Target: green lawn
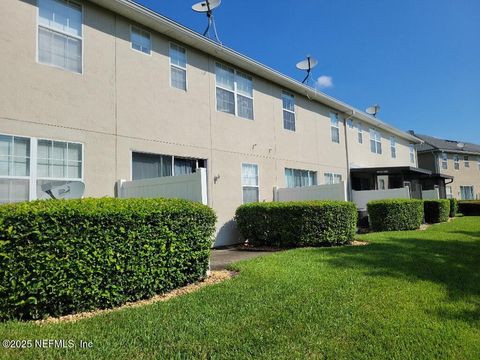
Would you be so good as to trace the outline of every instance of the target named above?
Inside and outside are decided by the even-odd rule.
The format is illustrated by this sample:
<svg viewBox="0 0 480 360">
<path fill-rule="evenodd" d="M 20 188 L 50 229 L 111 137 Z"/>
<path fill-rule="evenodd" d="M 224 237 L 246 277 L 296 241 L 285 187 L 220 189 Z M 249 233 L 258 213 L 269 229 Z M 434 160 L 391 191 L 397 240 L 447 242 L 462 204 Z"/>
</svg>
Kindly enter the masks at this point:
<svg viewBox="0 0 480 360">
<path fill-rule="evenodd" d="M 16 323 L 0 324 L 0 339 L 68 339 L 93 341 L 95 348 L 88 350 L 0 350 L 4 358 L 80 358 L 141 359 L 164 358 L 284 358 L 415 359 L 480 359 L 480 217 L 462 217 L 450 223 L 433 226 L 426 231 L 367 234 L 361 238 L 372 243 L 368 246 L 292 250 L 240 263 L 235 266 L 241 273 L 234 279 L 170 301 L 134 309 L 128 309 L 77 322 L 44 326 Z"/>
</svg>

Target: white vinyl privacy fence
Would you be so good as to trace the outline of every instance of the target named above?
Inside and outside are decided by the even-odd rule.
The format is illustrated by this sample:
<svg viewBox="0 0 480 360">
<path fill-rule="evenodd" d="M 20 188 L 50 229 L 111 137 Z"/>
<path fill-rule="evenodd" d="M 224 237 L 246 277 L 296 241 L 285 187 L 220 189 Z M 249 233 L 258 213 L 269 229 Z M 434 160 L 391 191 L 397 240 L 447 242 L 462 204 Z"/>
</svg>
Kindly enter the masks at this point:
<svg viewBox="0 0 480 360">
<path fill-rule="evenodd" d="M 207 193 L 207 178 L 206 169 L 200 167 L 196 173 L 187 175 L 173 176 L 139 180 L 130 181 L 120 180 L 117 183 L 117 196 L 120 198 L 179 198 L 199 202 L 206 205 L 208 204 Z"/>
<path fill-rule="evenodd" d="M 439 189 L 436 189 L 432 190 L 423 190 L 422 193 L 422 198 L 425 200 L 436 200 L 440 199 Z"/>
<path fill-rule="evenodd" d="M 410 192 L 408 186 L 403 188 L 392 189 L 384 190 L 378 190 L 356 191 L 352 191 L 352 200 L 356 205 L 359 210 L 367 210 L 367 204 L 369 201 L 376 200 L 392 199 L 399 198 L 410 199 Z"/>
<path fill-rule="evenodd" d="M 321 185 L 305 187 L 289 188 L 274 188 L 274 201 L 284 202 L 287 201 L 295 201 L 318 200 L 330 200 L 347 201 L 347 194 L 346 183 L 343 181 L 337 184 Z"/>
</svg>

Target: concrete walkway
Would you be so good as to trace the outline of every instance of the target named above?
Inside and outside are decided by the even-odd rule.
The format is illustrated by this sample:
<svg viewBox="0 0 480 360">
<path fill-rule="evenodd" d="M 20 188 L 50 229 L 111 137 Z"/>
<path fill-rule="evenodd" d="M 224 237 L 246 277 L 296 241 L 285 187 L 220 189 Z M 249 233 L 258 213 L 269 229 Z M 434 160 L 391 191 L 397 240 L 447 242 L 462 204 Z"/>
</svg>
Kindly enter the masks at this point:
<svg viewBox="0 0 480 360">
<path fill-rule="evenodd" d="M 263 251 L 241 250 L 233 248 L 229 249 L 212 250 L 211 254 L 210 263 L 210 270 L 220 270 L 225 269 L 227 265 L 238 261 L 257 257 L 275 253 L 271 251 Z"/>
</svg>

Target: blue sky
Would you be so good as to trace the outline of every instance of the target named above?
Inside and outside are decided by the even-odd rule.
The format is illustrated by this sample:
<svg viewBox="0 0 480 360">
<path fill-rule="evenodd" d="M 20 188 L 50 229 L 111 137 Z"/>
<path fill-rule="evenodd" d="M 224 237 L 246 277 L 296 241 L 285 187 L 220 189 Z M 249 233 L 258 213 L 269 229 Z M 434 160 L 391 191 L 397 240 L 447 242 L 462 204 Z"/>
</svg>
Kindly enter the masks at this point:
<svg viewBox="0 0 480 360">
<path fill-rule="evenodd" d="M 267 1 L 249 0 L 223 0 L 221 7 L 215 12 L 220 38 L 225 45 L 236 50 L 292 77 L 301 80 L 303 74 L 295 69 L 295 64 L 309 53 L 320 61 L 313 78 L 331 77 L 333 86 L 324 88 L 324 92 L 361 109 L 378 102 L 382 108 L 379 118 L 404 130 L 413 129 L 419 133 L 480 143 L 480 0 L 288 0 Z M 136 0 L 140 3 L 198 32 L 203 32 L 207 19 L 191 11 L 190 6 L 197 0 Z"/>
</svg>

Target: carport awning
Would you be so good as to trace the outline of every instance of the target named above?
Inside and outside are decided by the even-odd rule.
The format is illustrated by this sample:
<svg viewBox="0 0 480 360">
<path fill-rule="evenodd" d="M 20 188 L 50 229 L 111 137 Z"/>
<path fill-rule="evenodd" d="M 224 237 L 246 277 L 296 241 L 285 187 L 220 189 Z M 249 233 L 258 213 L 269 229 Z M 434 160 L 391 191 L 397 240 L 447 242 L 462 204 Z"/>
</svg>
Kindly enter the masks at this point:
<svg viewBox="0 0 480 360">
<path fill-rule="evenodd" d="M 405 166 L 402 167 L 385 167 L 363 168 L 353 168 L 350 170 L 352 174 L 361 174 L 366 175 L 364 174 L 375 175 L 391 175 L 404 174 L 402 175 L 408 174 L 420 176 L 429 176 L 433 173 L 429 170 L 415 167 Z"/>
</svg>

